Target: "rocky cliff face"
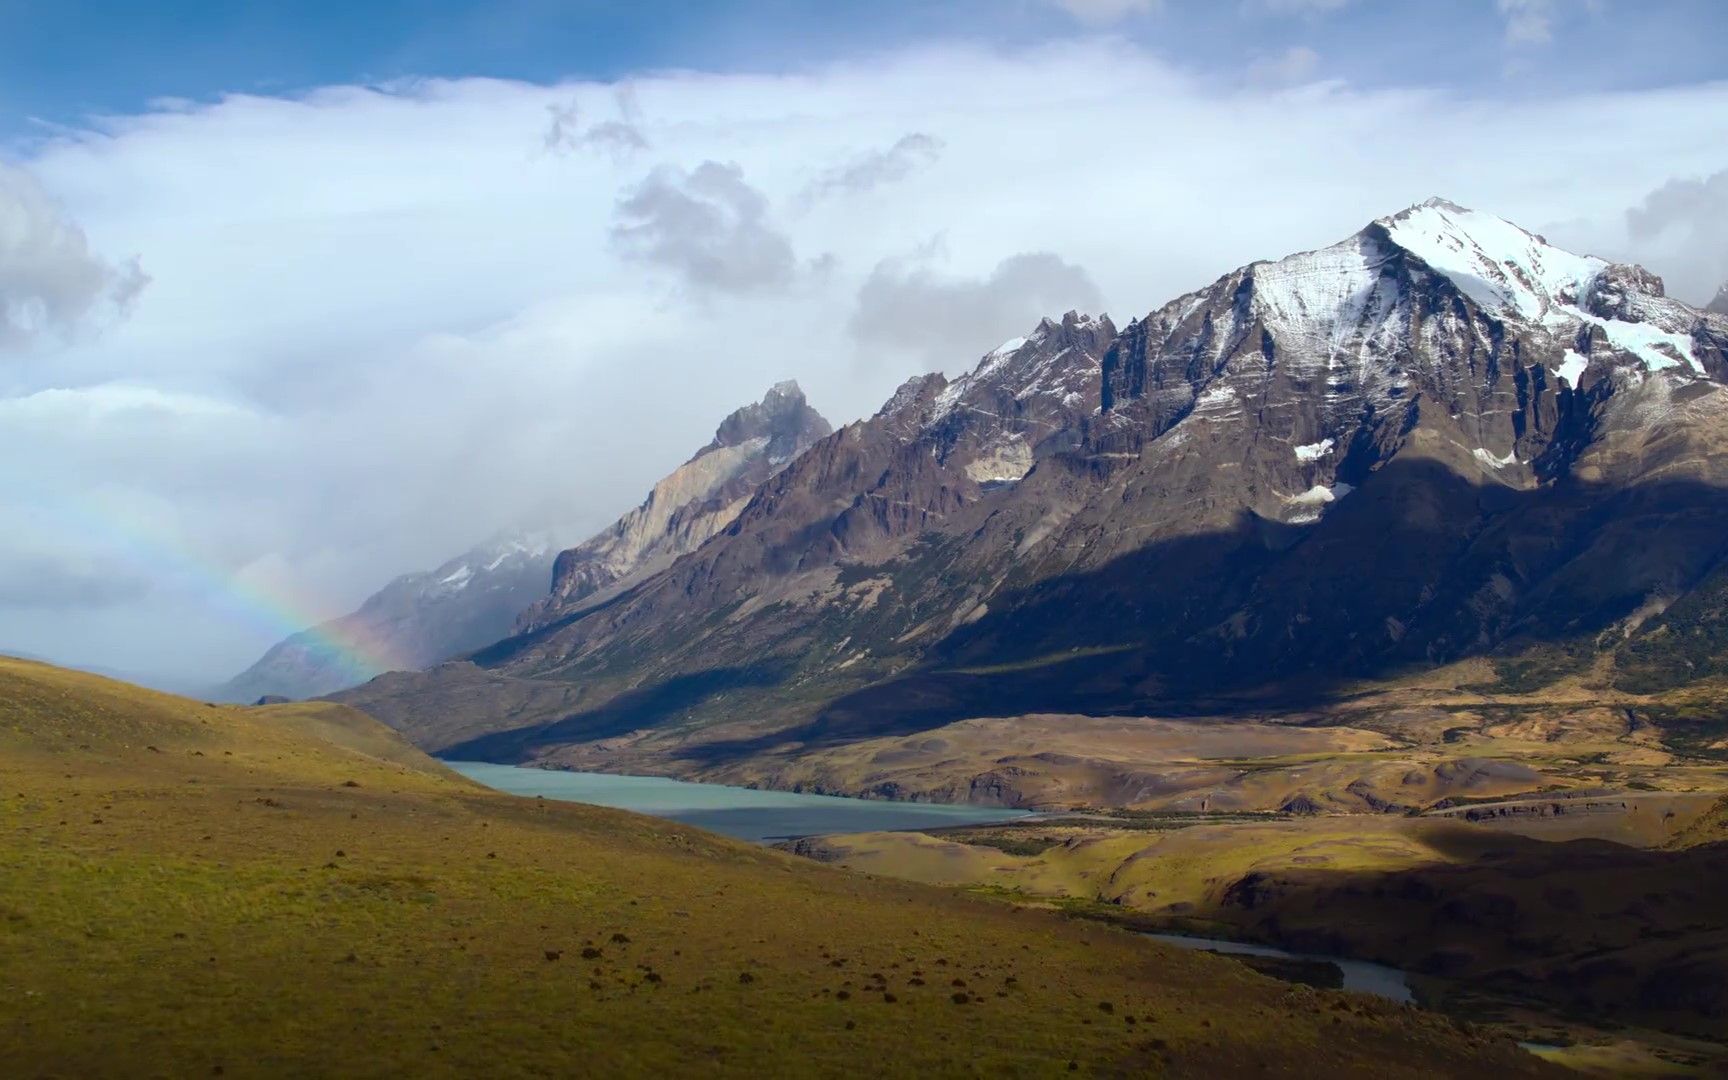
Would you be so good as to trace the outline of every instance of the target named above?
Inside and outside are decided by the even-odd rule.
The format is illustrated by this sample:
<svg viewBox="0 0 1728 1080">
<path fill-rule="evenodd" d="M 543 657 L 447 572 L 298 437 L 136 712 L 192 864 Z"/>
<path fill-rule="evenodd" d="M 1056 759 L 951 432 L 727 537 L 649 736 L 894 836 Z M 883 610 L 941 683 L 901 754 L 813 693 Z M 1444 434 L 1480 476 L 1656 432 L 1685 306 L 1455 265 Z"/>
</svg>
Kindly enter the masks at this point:
<svg viewBox="0 0 1728 1080">
<path fill-rule="evenodd" d="M 751 492 L 833 428 L 808 402 L 795 380 L 774 385 L 760 402 L 737 410 L 722 422 L 713 439 L 687 462 L 657 483 L 642 504 L 584 544 L 557 555 L 550 593 L 523 613 L 516 629 L 529 632 L 570 616 L 594 595 L 628 578 L 662 568 L 729 525 L 737 516 Z"/>
<path fill-rule="evenodd" d="M 1482 655 L 1511 686 L 1607 664 L 1616 679 L 1685 681 L 1721 662 L 1708 648 L 1676 668 L 1660 636 L 1694 642 L 1728 634 L 1701 595 L 1728 579 L 1728 319 L 1672 301 L 1648 272 L 1562 251 L 1502 220 L 1436 200 L 1377 221 L 1334 246 L 1240 269 L 1123 327 L 1070 314 L 988 354 L 968 377 L 912 379 L 874 417 L 835 432 L 755 489 L 732 522 L 697 549 L 577 614 L 420 677 L 380 679 L 348 698 L 430 746 L 503 759 L 547 757 L 597 768 L 675 759 L 686 773 L 756 754 L 793 755 L 871 735 L 916 733 L 966 716 L 1171 710 L 1248 693 L 1309 701 L 1343 682 Z"/>
<path fill-rule="evenodd" d="M 263 697 L 303 698 L 331 693 L 361 683 L 388 669 L 418 669 L 473 650 L 507 635 L 521 610 L 544 594 L 556 548 L 549 537 L 515 533 L 489 542 L 428 571 L 401 576 L 367 599 L 357 611 L 279 642 L 253 665 L 220 689 L 221 700 L 251 702 Z"/>
</svg>

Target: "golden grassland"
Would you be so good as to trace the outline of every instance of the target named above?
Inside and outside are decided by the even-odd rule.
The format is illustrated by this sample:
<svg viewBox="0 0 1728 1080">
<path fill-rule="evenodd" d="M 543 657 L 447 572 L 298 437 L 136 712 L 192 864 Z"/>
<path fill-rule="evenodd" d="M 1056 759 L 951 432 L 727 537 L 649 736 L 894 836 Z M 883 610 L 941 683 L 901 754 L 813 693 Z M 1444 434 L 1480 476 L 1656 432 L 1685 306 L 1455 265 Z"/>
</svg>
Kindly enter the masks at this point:
<svg viewBox="0 0 1728 1080">
<path fill-rule="evenodd" d="M 1349 1076 L 1540 1075 L 1551 1068 L 1507 1041 L 1412 1009 L 1270 981 L 1229 962 L 1157 946 L 1118 928 L 1079 923 L 915 884 L 871 879 L 634 814 L 490 793 L 450 773 L 359 713 L 332 705 L 214 707 L 44 665 L 0 659 L 0 1076 L 549 1075 L 1326 1075 Z"/>
<path fill-rule="evenodd" d="M 969 888 L 1021 905 L 1050 906 L 1120 925 L 1262 941 L 1302 951 L 1382 961 L 1416 973 L 1426 1001 L 1464 1016 L 1513 1020 L 1520 1033 L 1588 1030 L 1595 1044 L 1550 1055 L 1576 1066 L 1622 1075 L 1635 1060 L 1655 1069 L 1684 1064 L 1728 1070 L 1728 924 L 1720 900 L 1728 886 L 1727 801 L 1708 797 L 1663 837 L 1661 849 L 1579 837 L 1590 820 L 1607 833 L 1656 839 L 1657 828 L 1625 824 L 1635 814 L 1566 814 L 1520 826 L 1533 835 L 1446 818 L 1353 815 L 1200 823 L 1133 814 L 960 828 L 934 833 L 868 833 L 803 841 L 800 852 L 848 869 Z M 1652 794 L 1645 820 L 1663 821 L 1677 797 Z M 1602 1034 L 1632 1026 L 1648 1030 L 1634 1038 Z M 1546 829 L 1562 839 L 1537 839 Z"/>
</svg>

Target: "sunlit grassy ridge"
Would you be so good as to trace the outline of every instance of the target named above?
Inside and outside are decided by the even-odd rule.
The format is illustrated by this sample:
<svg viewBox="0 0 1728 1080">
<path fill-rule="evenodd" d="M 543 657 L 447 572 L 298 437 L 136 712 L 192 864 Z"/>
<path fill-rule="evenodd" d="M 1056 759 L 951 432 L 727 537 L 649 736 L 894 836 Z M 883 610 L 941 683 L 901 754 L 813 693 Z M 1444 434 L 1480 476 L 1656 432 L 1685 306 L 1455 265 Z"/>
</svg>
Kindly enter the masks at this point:
<svg viewBox="0 0 1728 1080">
<path fill-rule="evenodd" d="M 1273 983 L 1226 962 L 1160 948 L 1116 929 L 1077 925 L 924 887 L 855 876 L 656 820 L 595 808 L 494 795 L 455 777 L 358 713 L 332 706 L 214 707 L 38 665 L 0 659 L 0 1075 L 274 1075 L 905 1074 L 1443 1075 L 1539 1073 L 1544 1067 L 1502 1039 L 1484 1039 L 1410 1010 Z"/>
</svg>

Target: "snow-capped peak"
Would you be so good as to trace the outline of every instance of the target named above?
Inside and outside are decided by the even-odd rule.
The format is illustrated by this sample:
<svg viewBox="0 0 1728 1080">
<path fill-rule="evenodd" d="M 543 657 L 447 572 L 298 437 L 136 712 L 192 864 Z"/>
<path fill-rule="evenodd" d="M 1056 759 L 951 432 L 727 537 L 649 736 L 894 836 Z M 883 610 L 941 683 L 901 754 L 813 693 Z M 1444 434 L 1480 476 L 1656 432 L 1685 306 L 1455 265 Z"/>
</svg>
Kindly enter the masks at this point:
<svg viewBox="0 0 1728 1080">
<path fill-rule="evenodd" d="M 426 574 L 407 576 L 401 580 L 422 582 L 421 588 L 429 593 L 449 593 L 463 590 L 505 567 L 507 573 L 516 573 L 527 567 L 538 569 L 538 564 L 548 562 L 559 548 L 556 537 L 550 532 L 518 532 L 502 533 Z"/>
<path fill-rule="evenodd" d="M 1560 304 L 1574 305 L 1588 292 L 1592 279 L 1609 265 L 1604 259 L 1570 253 L 1492 214 L 1471 210 L 1439 198 L 1434 198 L 1375 223 L 1385 229 L 1392 242 L 1427 263 L 1484 308 L 1536 322 Z"/>
</svg>

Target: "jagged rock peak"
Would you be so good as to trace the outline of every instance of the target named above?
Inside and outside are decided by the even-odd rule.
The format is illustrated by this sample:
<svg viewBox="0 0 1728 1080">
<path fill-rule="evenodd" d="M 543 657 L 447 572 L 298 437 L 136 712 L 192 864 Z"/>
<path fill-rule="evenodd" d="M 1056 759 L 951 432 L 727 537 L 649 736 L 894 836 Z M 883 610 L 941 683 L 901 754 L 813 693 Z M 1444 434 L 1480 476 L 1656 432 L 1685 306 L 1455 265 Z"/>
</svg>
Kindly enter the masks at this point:
<svg viewBox="0 0 1728 1080">
<path fill-rule="evenodd" d="M 833 430 L 827 420 L 807 403 L 804 393 L 795 379 L 775 383 L 759 402 L 739 408 L 718 425 L 714 439 L 697 456 L 724 447 L 740 446 L 754 439 L 768 439 L 767 452 L 772 459 L 784 460 L 810 442 L 829 434 Z"/>
<path fill-rule="evenodd" d="M 1065 331 L 1069 332 L 1102 330 L 1113 335 L 1116 329 L 1109 315 L 1103 312 L 1097 315 L 1071 310 L 1063 315 L 1059 321 L 1046 317 L 1042 318 L 1033 336 L 1045 336 L 1058 331 Z"/>
<path fill-rule="evenodd" d="M 1706 306 L 1704 310 L 1711 313 L 1728 316 L 1728 283 L 1724 283 L 1715 296 Z"/>
<path fill-rule="evenodd" d="M 895 416 L 915 407 L 922 401 L 926 404 L 933 395 L 949 385 L 947 378 L 940 372 L 930 372 L 910 377 L 897 388 L 874 416 L 881 417 Z"/>
<path fill-rule="evenodd" d="M 1108 315 L 1092 316 L 1069 310 L 1059 322 L 1045 317 L 1026 336 L 1010 339 L 982 357 L 972 371 L 944 385 L 933 401 L 932 419 L 945 420 L 958 412 L 972 411 L 1000 417 L 1010 414 L 1022 420 L 1042 412 L 1036 423 L 1050 431 L 1069 428 L 1074 410 L 1090 410 L 1097 402 L 1101 358 L 1118 333 Z"/>
</svg>

